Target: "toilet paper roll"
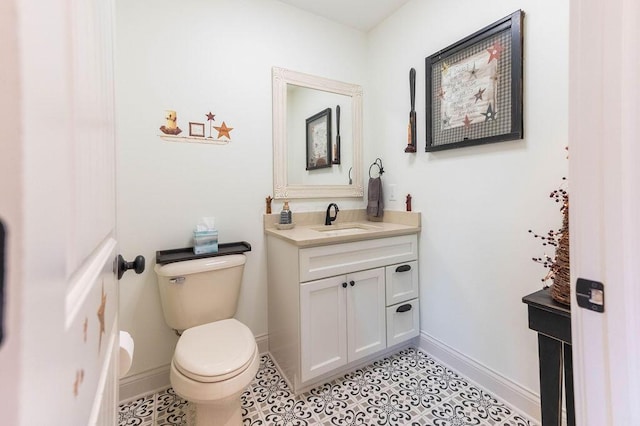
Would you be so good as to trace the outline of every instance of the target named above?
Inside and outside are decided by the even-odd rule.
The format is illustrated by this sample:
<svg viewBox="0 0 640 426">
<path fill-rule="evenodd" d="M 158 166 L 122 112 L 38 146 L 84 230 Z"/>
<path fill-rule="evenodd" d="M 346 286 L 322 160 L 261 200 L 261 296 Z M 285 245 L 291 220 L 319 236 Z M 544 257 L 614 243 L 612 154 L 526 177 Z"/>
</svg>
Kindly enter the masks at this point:
<svg viewBox="0 0 640 426">
<path fill-rule="evenodd" d="M 119 359 L 119 378 L 123 377 L 129 370 L 131 366 L 133 357 L 134 349 L 134 342 L 131 336 L 128 332 L 124 331 L 119 331 L 120 335 L 119 338 L 120 342 Z"/>
</svg>

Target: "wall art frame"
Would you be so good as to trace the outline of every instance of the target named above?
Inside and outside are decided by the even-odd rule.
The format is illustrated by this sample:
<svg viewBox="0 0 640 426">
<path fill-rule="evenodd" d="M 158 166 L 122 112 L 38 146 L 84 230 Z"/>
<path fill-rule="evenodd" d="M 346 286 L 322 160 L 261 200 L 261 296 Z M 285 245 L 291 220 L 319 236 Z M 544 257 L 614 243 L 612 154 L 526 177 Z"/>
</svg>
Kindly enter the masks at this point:
<svg viewBox="0 0 640 426">
<path fill-rule="evenodd" d="M 332 146 L 332 122 L 331 118 L 332 114 L 331 108 L 327 108 L 306 119 L 306 170 L 311 170 L 332 167 L 332 154 L 331 150 Z"/>
<path fill-rule="evenodd" d="M 522 28 L 524 12 L 519 10 L 510 15 L 431 55 L 425 59 L 426 75 L 426 152 L 430 152 L 483 144 L 522 139 L 524 134 L 523 113 L 523 42 Z"/>
</svg>

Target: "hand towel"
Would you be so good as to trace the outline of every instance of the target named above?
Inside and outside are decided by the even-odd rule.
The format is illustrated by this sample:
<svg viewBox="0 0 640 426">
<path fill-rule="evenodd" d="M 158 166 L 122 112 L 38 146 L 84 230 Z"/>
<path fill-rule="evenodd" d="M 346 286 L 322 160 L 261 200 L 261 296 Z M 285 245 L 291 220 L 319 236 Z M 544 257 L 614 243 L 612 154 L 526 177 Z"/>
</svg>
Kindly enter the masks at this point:
<svg viewBox="0 0 640 426">
<path fill-rule="evenodd" d="M 383 201 L 382 184 L 380 177 L 375 178 L 370 178 L 368 185 L 368 194 L 367 215 L 373 217 L 383 217 L 383 209 L 384 205 Z"/>
</svg>

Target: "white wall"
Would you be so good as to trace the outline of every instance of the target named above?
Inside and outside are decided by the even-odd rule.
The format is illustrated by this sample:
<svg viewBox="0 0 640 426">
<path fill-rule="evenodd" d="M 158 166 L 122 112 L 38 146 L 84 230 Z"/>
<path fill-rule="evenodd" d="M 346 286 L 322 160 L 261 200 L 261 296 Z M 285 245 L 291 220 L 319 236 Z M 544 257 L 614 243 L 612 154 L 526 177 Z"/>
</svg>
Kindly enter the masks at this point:
<svg viewBox="0 0 640 426">
<path fill-rule="evenodd" d="M 389 209 L 404 209 L 404 194 L 412 193 L 414 210 L 423 212 L 423 229 L 420 240 L 421 326 L 423 332 L 510 380 L 538 393 L 538 370 L 536 334 L 528 328 L 526 307 L 520 302 L 523 296 L 541 288 L 540 278 L 547 272 L 530 258 L 544 254 L 543 247 L 526 232 L 531 228 L 539 232 L 560 228 L 561 218 L 558 208 L 547 196 L 568 172 L 564 148 L 568 143 L 568 1 L 497 0 L 480 4 L 472 0 L 452 2 L 413 0 L 369 34 L 367 58 L 371 72 L 365 106 L 367 141 L 374 140 L 385 165 L 384 185 L 397 184 L 398 202 L 386 202 Z M 525 136 L 523 140 L 425 154 L 425 58 L 493 22 L 519 9 L 524 10 L 524 110 Z M 405 154 L 408 114 L 410 109 L 408 76 L 411 66 L 417 69 L 416 104 L 418 119 L 418 154 Z"/>
<path fill-rule="evenodd" d="M 131 332 L 137 345 L 130 376 L 169 364 L 177 338 L 164 322 L 153 268 L 156 250 L 190 246 L 191 232 L 201 216 L 215 216 L 221 242 L 248 241 L 253 249 L 248 255 L 239 309 L 236 317 L 249 326 L 257 336 L 267 333 L 266 292 L 266 261 L 262 225 L 266 196 L 272 194 L 271 67 L 277 66 L 361 85 L 365 79 L 365 34 L 273 1 L 247 0 L 207 0 L 136 2 L 121 0 L 117 2 L 116 99 L 118 142 L 118 236 L 122 253 L 129 261 L 140 253 L 147 258 L 147 269 L 141 276 L 129 272 L 121 281 L 120 327 Z M 211 111 L 216 115 L 216 126 L 224 120 L 231 128 L 232 143 L 222 146 L 169 143 L 161 140 L 158 136 L 165 108 L 177 110 L 179 127 L 188 135 L 188 121 L 206 122 L 205 114 Z M 293 211 L 318 210 L 326 205 L 325 201 L 307 202 L 294 200 L 289 203 Z M 341 200 L 340 207 L 363 207 L 363 200 Z M 274 211 L 279 211 L 282 202 L 273 202 Z"/>
<path fill-rule="evenodd" d="M 266 295 L 266 266 L 261 221 L 265 197 L 272 193 L 271 116 L 271 66 L 279 66 L 364 86 L 364 171 L 376 156 L 384 159 L 386 185 L 397 184 L 398 201 L 386 201 L 387 209 L 404 209 L 404 194 L 412 193 L 414 210 L 424 213 L 420 244 L 422 331 L 509 379 L 538 393 L 536 333 L 528 330 L 526 312 L 521 297 L 540 288 L 545 270 L 530 259 L 543 254 L 543 247 L 527 233 L 528 228 L 541 232 L 560 226 L 560 213 L 547 196 L 566 174 L 568 42 L 568 0 L 552 2 L 497 0 L 479 5 L 471 0 L 452 2 L 413 0 L 367 35 L 304 13 L 277 2 L 253 0 L 158 2 L 152 3 L 117 1 L 117 112 L 119 145 L 118 232 L 122 252 L 128 260 L 141 253 L 147 258 L 148 270 L 138 277 L 130 273 L 121 281 L 121 328 L 131 331 L 137 343 L 132 375 L 168 364 L 177 339 L 163 321 L 153 268 L 155 250 L 187 246 L 193 226 L 201 216 L 216 215 L 222 242 L 245 240 L 251 243 L 238 316 L 257 335 L 267 334 Z M 525 12 L 524 106 L 525 140 L 424 154 L 424 58 L 521 7 Z M 203 121 L 209 109 L 233 128 L 231 144 L 224 146 L 167 143 L 157 137 L 164 109 L 177 109 L 180 126 L 186 133 L 189 121 Z M 408 71 L 413 66 L 417 71 L 418 154 L 404 154 L 409 106 Z M 291 201 L 293 211 L 321 210 L 327 201 Z M 363 200 L 338 200 L 341 208 L 363 207 Z M 274 202 L 274 211 L 278 211 L 282 203 Z"/>
</svg>

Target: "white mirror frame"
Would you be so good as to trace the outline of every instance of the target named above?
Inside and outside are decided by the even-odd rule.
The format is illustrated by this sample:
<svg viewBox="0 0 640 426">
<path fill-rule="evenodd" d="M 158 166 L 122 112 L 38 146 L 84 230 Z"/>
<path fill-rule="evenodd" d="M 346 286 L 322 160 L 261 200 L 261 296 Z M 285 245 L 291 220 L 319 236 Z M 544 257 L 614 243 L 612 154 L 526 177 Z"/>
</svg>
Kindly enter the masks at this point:
<svg viewBox="0 0 640 426">
<path fill-rule="evenodd" d="M 274 195 L 275 199 L 363 197 L 364 192 L 362 180 L 362 90 L 361 86 L 301 73 L 273 66 L 272 70 L 273 110 L 273 148 L 274 182 Z M 352 97 L 353 148 L 352 185 L 297 185 L 289 184 L 287 174 L 288 165 L 287 159 L 287 84 L 299 86 Z"/>
</svg>

